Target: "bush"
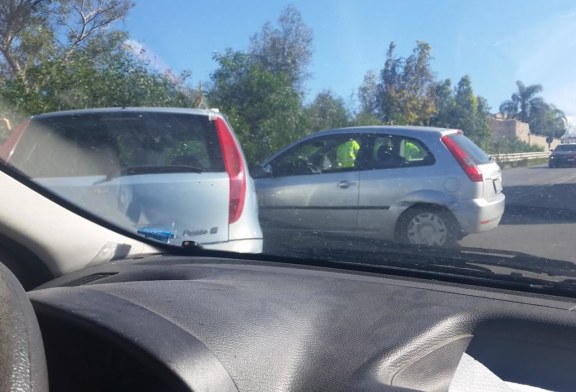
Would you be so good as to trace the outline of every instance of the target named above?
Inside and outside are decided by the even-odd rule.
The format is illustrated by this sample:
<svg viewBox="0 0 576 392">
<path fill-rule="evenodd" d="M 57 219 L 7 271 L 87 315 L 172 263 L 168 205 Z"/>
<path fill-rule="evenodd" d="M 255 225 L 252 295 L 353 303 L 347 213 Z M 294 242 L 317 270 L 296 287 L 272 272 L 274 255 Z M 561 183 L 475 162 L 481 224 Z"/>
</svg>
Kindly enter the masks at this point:
<svg viewBox="0 0 576 392">
<path fill-rule="evenodd" d="M 543 152 L 544 148 L 540 146 L 535 145 L 531 145 L 514 137 L 494 137 L 494 136 L 487 140 L 483 144 L 483 149 L 491 154 L 521 153 L 526 152 Z"/>
</svg>

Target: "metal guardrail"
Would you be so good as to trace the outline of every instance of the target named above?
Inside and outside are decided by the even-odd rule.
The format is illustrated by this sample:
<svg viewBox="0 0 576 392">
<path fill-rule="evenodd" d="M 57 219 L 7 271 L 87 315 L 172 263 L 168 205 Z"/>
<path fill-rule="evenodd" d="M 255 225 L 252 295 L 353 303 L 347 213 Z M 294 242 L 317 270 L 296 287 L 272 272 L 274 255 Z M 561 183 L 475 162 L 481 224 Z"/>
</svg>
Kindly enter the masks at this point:
<svg viewBox="0 0 576 392">
<path fill-rule="evenodd" d="M 538 159 L 547 158 L 551 154 L 548 152 L 528 152 L 526 153 L 518 153 L 496 154 L 491 154 L 497 162 L 512 162 L 525 160 Z"/>
</svg>

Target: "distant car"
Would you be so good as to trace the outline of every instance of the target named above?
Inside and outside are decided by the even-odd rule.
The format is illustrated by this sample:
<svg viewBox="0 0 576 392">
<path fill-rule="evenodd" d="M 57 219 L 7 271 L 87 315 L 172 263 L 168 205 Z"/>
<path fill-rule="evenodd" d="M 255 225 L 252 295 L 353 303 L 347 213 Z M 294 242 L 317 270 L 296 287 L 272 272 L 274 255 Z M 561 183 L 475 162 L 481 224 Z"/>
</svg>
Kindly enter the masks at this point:
<svg viewBox="0 0 576 392">
<path fill-rule="evenodd" d="M 448 246 L 465 235 L 495 228 L 499 223 L 504 211 L 505 197 L 502 191 L 502 176 L 498 164 L 458 130 L 418 127 L 379 126 L 338 129 L 320 132 L 296 142 L 265 160 L 255 175 L 261 221 L 265 239 L 281 235 L 281 241 L 306 241 L 308 234 L 341 234 L 348 237 L 363 237 L 425 245 Z"/>
<path fill-rule="evenodd" d="M 216 111 L 168 108 L 109 108 L 58 112 L 34 116 L 13 133 L 0 150 L 0 159 L 41 185 L 72 203 L 126 229 L 163 242 L 175 244 L 192 241 L 211 249 L 256 253 L 262 250 L 262 234 L 258 219 L 258 208 L 253 180 L 250 176 L 242 150 L 232 130 L 223 116 Z"/>
<path fill-rule="evenodd" d="M 554 149 L 549 157 L 548 164 L 550 168 L 553 168 L 561 166 L 576 166 L 576 143 L 572 144 L 560 144 Z"/>
</svg>

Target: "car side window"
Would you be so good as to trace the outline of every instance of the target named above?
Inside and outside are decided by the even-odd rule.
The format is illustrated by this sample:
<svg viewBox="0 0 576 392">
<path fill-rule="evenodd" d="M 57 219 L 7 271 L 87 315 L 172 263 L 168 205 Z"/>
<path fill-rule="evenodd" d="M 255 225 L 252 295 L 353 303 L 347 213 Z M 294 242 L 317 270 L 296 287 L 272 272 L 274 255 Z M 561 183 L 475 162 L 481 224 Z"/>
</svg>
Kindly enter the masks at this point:
<svg viewBox="0 0 576 392">
<path fill-rule="evenodd" d="M 363 168 L 359 158 L 366 143 L 364 135 L 358 134 L 348 134 L 344 135 L 334 135 L 324 136 L 308 140 L 295 146 L 271 162 L 273 176 L 277 177 L 281 176 L 304 175 L 317 174 L 330 172 L 358 170 Z"/>
<path fill-rule="evenodd" d="M 375 169 L 380 169 L 430 165 L 434 163 L 434 157 L 422 142 L 415 139 L 392 135 L 379 135 L 375 137 L 371 150 L 371 166 Z"/>
</svg>

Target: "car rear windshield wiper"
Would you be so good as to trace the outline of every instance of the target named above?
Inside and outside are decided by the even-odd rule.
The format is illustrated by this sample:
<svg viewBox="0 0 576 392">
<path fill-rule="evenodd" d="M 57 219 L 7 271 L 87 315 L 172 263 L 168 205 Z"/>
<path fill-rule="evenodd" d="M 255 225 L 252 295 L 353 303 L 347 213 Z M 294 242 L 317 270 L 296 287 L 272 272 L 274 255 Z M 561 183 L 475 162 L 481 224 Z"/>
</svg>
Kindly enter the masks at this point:
<svg viewBox="0 0 576 392">
<path fill-rule="evenodd" d="M 167 165 L 165 166 L 136 166 L 124 168 L 120 172 L 120 176 L 127 175 L 150 174 L 180 173 L 201 173 L 205 171 L 204 169 L 192 166 L 182 165 Z"/>
<path fill-rule="evenodd" d="M 100 180 L 94 183 L 93 185 L 101 184 L 112 180 L 119 177 L 135 175 L 150 174 L 161 174 L 184 173 L 203 173 L 206 169 L 191 166 L 183 165 L 168 165 L 164 166 L 135 166 L 131 167 L 123 168 L 118 172 L 112 175 L 108 175 L 105 179 Z"/>
</svg>

